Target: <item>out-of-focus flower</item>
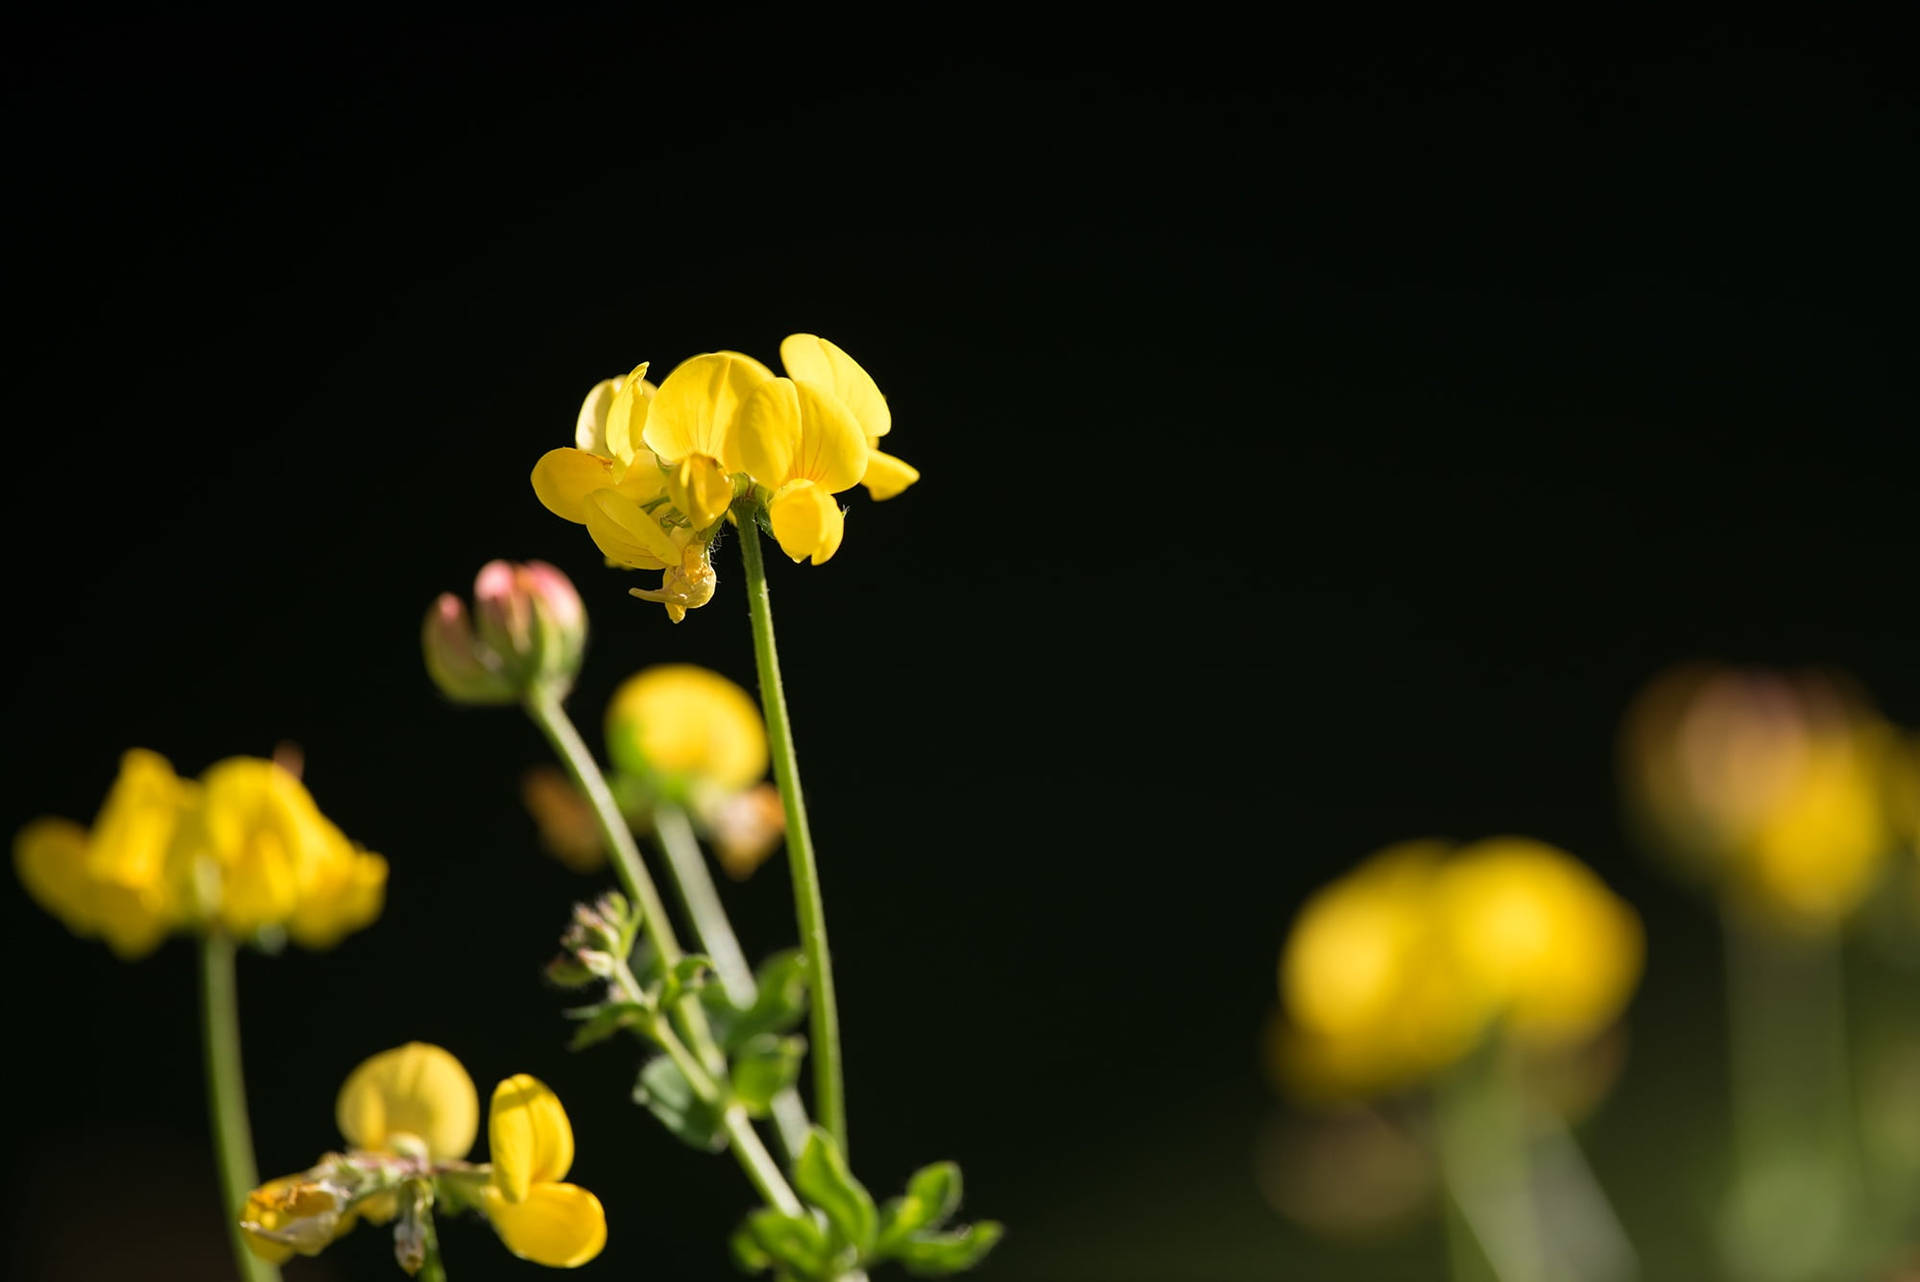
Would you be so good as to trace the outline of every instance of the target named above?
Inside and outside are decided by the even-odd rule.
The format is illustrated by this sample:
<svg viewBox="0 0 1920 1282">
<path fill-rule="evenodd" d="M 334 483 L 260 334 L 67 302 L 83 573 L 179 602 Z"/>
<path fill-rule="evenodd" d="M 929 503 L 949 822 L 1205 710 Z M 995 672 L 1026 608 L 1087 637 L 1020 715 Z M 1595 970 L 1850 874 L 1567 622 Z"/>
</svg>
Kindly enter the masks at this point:
<svg viewBox="0 0 1920 1282">
<path fill-rule="evenodd" d="M 737 881 L 744 881 L 765 861 L 780 842 L 785 832 L 784 807 L 777 789 L 769 784 L 762 783 L 746 790 L 723 797 L 706 809 L 701 816 L 713 845 L 716 858 L 728 876 Z"/>
<path fill-rule="evenodd" d="M 1893 743 L 1892 732 L 1856 692 L 1819 675 L 1687 667 L 1658 678 L 1637 700 L 1627 716 L 1623 737 L 1623 772 L 1630 809 L 1651 842 L 1715 885 L 1735 902 L 1782 926 L 1815 932 L 1836 928 L 1867 897 L 1895 844 L 1896 808 L 1885 785 Z"/>
<path fill-rule="evenodd" d="M 362 1219 L 382 1224 L 397 1217 L 396 1254 L 410 1271 L 418 1269 L 425 1239 L 419 1221 L 435 1204 L 482 1209 L 509 1250 L 526 1259 L 553 1267 L 574 1267 L 596 1257 L 607 1239 L 604 1211 L 592 1193 L 561 1181 L 573 1161 L 573 1135 L 565 1113 L 554 1093 L 531 1076 L 517 1075 L 497 1084 L 489 1112 L 490 1166 L 465 1162 L 478 1128 L 478 1095 L 464 1067 L 447 1050 L 424 1043 L 411 1043 L 373 1056 L 351 1072 L 336 1101 L 337 1123 L 351 1149 L 301 1174 L 269 1180 L 250 1195 L 239 1219 L 249 1245 L 259 1256 L 280 1263 L 293 1253 L 316 1254 Z"/>
<path fill-rule="evenodd" d="M 535 766 L 522 775 L 522 800 L 536 824 L 542 845 L 567 868 L 582 875 L 596 873 L 607 865 L 607 856 L 594 813 L 586 798 L 560 770 L 551 766 Z"/>
<path fill-rule="evenodd" d="M 1309 1098 L 1365 1097 L 1410 1086 L 1463 1057 L 1496 1025 L 1526 1047 L 1560 1048 L 1594 1038 L 1618 1017 L 1639 976 L 1642 944 L 1638 917 L 1573 857 L 1536 841 L 1497 837 L 1451 854 L 1443 843 L 1422 840 L 1388 848 L 1311 897 L 1298 914 L 1281 959 L 1280 982 L 1284 1013 L 1273 1034 L 1274 1066 L 1285 1086 Z"/>
<path fill-rule="evenodd" d="M 512 703 L 541 688 L 564 694 L 577 674 L 586 641 L 586 615 L 577 591 L 563 573 L 545 562 L 512 563 L 496 560 L 484 565 L 476 578 L 472 621 L 463 602 L 451 593 L 443 593 L 430 607 L 423 626 L 423 650 L 428 671 L 443 693 L 456 702 L 479 705 Z"/>
<path fill-rule="evenodd" d="M 63 819 L 39 819 L 23 828 L 14 841 L 16 870 L 31 895 L 77 935 L 102 937 L 123 959 L 144 956 L 173 930 L 217 930 L 243 938 L 281 929 L 305 947 L 324 949 L 377 918 L 383 899 L 388 866 L 380 856 L 359 850 L 320 811 L 299 779 L 274 761 L 234 757 L 209 768 L 197 782 L 178 778 L 164 757 L 136 748 L 123 756 L 121 772 L 91 830 Z"/>
</svg>

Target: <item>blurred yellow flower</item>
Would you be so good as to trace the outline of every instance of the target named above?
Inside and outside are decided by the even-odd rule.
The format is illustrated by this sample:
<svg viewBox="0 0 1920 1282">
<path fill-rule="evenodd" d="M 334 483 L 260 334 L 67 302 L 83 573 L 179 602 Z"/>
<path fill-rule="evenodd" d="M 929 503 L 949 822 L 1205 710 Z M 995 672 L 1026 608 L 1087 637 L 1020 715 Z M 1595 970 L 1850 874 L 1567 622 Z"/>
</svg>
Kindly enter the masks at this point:
<svg viewBox="0 0 1920 1282">
<path fill-rule="evenodd" d="M 1553 847 L 1525 839 L 1499 837 L 1453 852 L 1441 841 L 1414 841 L 1387 848 L 1312 896 L 1300 909 L 1281 956 L 1280 983 L 1284 1016 L 1274 1028 L 1272 1050 L 1277 1074 L 1290 1089 L 1311 1098 L 1363 1097 L 1412 1085 L 1461 1058 L 1495 1025 L 1526 1045 L 1553 1049 L 1592 1039 L 1617 1019 L 1640 974 L 1642 942 L 1637 916 L 1581 864 Z"/>
<path fill-rule="evenodd" d="M 280 928 L 306 947 L 324 948 L 370 923 L 380 912 L 388 868 L 382 857 L 358 850 L 319 810 L 300 781 L 288 769 L 264 759 L 234 758 L 211 767 L 198 782 L 180 779 L 160 755 L 136 748 L 123 756 L 121 772 L 91 830 L 63 819 L 36 819 L 16 835 L 15 868 L 32 897 L 77 935 L 102 937 L 123 959 L 144 956 L 174 929 L 219 930 L 242 937 Z"/>
<path fill-rule="evenodd" d="M 574 1267 L 593 1259 L 606 1243 L 604 1208 L 590 1191 L 561 1182 L 573 1163 L 574 1143 L 569 1120 L 557 1096 L 539 1080 L 520 1073 L 499 1083 L 493 1094 L 489 1118 L 489 1151 L 493 1180 L 483 1194 L 483 1207 L 505 1245 L 516 1255 L 550 1267 Z"/>
<path fill-rule="evenodd" d="M 760 780 L 768 768 L 768 743 L 757 703 L 744 689 L 715 672 L 689 663 L 649 666 L 618 686 L 607 711 L 607 739 L 610 757 L 620 770 L 636 775 L 659 777 L 691 790 L 708 789 L 730 794 L 744 790 Z"/>
<path fill-rule="evenodd" d="M 1839 683 L 1816 675 L 1685 667 L 1661 677 L 1639 696 L 1627 717 L 1623 734 L 1623 771 L 1630 808 L 1652 843 L 1704 876 L 1732 899 L 1777 924 L 1811 932 L 1837 928 L 1869 894 L 1896 843 L 1896 808 L 1885 785 L 1893 746 L 1892 732 L 1855 693 Z"/>
<path fill-rule="evenodd" d="M 472 1147 L 478 1129 L 478 1104 L 476 1087 L 459 1060 L 441 1047 L 414 1041 L 367 1058 L 349 1074 L 336 1099 L 336 1120 L 340 1133 L 354 1149 L 394 1152 L 411 1135 L 436 1161 L 463 1158 Z"/>
</svg>

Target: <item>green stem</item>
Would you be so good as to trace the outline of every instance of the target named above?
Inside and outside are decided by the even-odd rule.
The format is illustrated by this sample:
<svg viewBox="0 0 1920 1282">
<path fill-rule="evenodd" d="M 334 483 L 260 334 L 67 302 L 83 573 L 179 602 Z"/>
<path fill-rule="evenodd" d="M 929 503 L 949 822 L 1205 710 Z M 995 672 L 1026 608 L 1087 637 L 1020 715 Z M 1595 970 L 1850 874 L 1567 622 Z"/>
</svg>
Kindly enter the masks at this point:
<svg viewBox="0 0 1920 1282">
<path fill-rule="evenodd" d="M 424 1249 L 423 1261 L 415 1282 L 446 1282 L 447 1276 L 431 1208 L 422 1214 L 421 1226 Z"/>
<path fill-rule="evenodd" d="M 639 915 L 643 932 L 652 941 L 662 969 L 670 969 L 684 955 L 656 886 L 643 861 L 631 831 L 593 755 L 565 711 L 558 694 L 548 686 L 537 685 L 527 694 L 524 705 L 529 715 L 543 731 L 572 778 L 590 804 L 620 882 Z M 696 997 L 689 995 L 676 1008 L 682 1024 L 708 1061 L 724 1064 L 712 1038 L 705 1014 Z"/>
<path fill-rule="evenodd" d="M 798 925 L 813 992 L 810 1022 L 816 1113 L 823 1128 L 836 1140 L 844 1157 L 849 1152 L 837 1007 L 821 890 L 777 655 L 766 575 L 755 514 L 744 502 L 738 511 L 744 569 L 756 663 L 775 776 L 783 802 L 786 822 L 785 840 L 795 898 Z"/>
<path fill-rule="evenodd" d="M 654 836 L 664 854 L 700 944 L 713 963 L 720 982 L 730 1003 L 745 1010 L 758 998 L 757 982 L 738 940 L 686 814 L 679 807 L 663 803 L 655 807 L 653 814 Z M 773 1118 L 782 1146 L 791 1160 L 797 1158 L 808 1136 L 810 1123 L 797 1091 L 787 1087 L 771 1101 Z"/>
<path fill-rule="evenodd" d="M 240 1044 L 234 940 L 212 930 L 200 938 L 199 950 L 204 1063 L 225 1225 L 242 1282 L 277 1282 L 279 1270 L 252 1254 L 239 1227 L 239 1215 L 248 1194 L 259 1184 L 245 1097 L 245 1083 Z"/>
<path fill-rule="evenodd" d="M 1535 1201 L 1525 1100 L 1514 1074 L 1511 1051 L 1497 1038 L 1441 1077 L 1435 1089 L 1436 1127 L 1442 1179 L 1458 1220 L 1450 1222 L 1450 1256 L 1456 1280 L 1482 1276 L 1461 1229 L 1471 1234 L 1485 1260 L 1485 1272 L 1500 1282 L 1543 1282 L 1552 1275 Z"/>
</svg>

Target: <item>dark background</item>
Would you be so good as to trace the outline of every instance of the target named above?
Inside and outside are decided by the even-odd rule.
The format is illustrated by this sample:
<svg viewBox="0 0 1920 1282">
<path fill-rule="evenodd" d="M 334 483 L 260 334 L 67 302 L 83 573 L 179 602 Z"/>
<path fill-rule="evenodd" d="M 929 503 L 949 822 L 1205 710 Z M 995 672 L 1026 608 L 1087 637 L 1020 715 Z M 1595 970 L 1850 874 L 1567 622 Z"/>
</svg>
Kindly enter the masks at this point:
<svg viewBox="0 0 1920 1282">
<path fill-rule="evenodd" d="M 1257 1060 L 1278 945 L 1304 892 L 1382 843 L 1412 835 L 1529 832 L 1585 856 L 1647 916 L 1651 950 L 1628 1073 L 1593 1129 L 1593 1155 L 1657 1276 L 1696 1276 L 1713 1186 L 1722 1070 L 1712 914 L 1641 864 L 1617 823 L 1612 737 L 1625 700 L 1660 666 L 1688 657 L 1840 665 L 1908 725 L 1920 721 L 1913 492 L 1916 100 L 1903 38 L 1869 30 L 1259 28 L 1184 5 L 1141 28 L 1046 28 L 1030 15 L 951 10 L 871 22 L 637 12 L 454 25 L 72 21 L 19 28 L 7 51 L 10 668 L 1 821 L 93 814 L 127 745 L 161 750 L 183 771 L 294 741 L 326 812 L 393 863 L 386 915 L 331 954 L 241 959 L 253 1107 L 264 1172 L 297 1170 L 334 1143 L 333 1091 L 364 1055 L 415 1037 L 454 1049 L 481 1084 L 529 1070 L 556 1084 L 580 1132 L 575 1179 L 602 1194 L 614 1227 L 597 1276 L 730 1277 L 721 1242 L 749 1199 L 732 1163 L 684 1151 L 623 1100 L 636 1057 L 618 1046 L 573 1056 L 538 970 L 583 882 L 538 854 L 514 782 L 543 746 L 522 718 L 442 704 L 416 656 L 421 611 L 492 556 L 551 559 L 581 585 L 595 633 L 573 709 L 592 734 L 612 685 L 645 662 L 688 659 L 752 680 L 736 550 L 720 554 L 721 595 L 675 629 L 534 498 L 526 477 L 597 378 L 726 346 L 772 360 L 790 330 L 831 336 L 877 376 L 921 485 L 884 506 L 854 495 L 844 550 L 824 569 L 774 563 L 772 586 L 839 963 L 856 1166 L 878 1192 L 936 1156 L 964 1162 L 972 1211 L 1012 1225 L 985 1277 L 1135 1279 L 1323 1276 L 1339 1257 L 1396 1277 L 1439 1272 L 1431 1227 L 1342 1258 L 1288 1227 L 1255 1189 L 1254 1135 L 1277 1108 Z M 186 943 L 124 967 L 9 892 L 9 1275 L 217 1277 L 221 1269 Z M 779 863 L 731 896 L 753 952 L 793 941 Z M 474 1222 L 444 1234 L 454 1277 L 534 1277 Z M 365 1230 L 288 1277 L 387 1276 L 383 1238 Z"/>
</svg>

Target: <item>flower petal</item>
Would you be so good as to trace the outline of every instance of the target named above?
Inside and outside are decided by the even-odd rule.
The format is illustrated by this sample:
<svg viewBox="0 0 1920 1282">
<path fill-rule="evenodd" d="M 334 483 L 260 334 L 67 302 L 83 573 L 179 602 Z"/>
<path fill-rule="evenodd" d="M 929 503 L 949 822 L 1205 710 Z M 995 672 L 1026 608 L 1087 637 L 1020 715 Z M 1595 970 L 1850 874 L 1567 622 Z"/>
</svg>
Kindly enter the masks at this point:
<svg viewBox="0 0 1920 1282">
<path fill-rule="evenodd" d="M 869 374 L 852 358 L 832 342 L 811 334 L 792 334 L 783 341 L 780 349 L 783 365 L 789 377 L 815 383 L 828 389 L 854 414 L 870 444 L 891 431 L 891 414 L 885 398 Z"/>
<path fill-rule="evenodd" d="M 394 1135 L 405 1132 L 419 1137 L 436 1160 L 460 1159 L 471 1149 L 478 1126 L 478 1102 L 475 1087 L 460 1062 L 446 1050 L 431 1044 L 413 1042 L 368 1058 L 345 1081 L 336 1103 L 336 1120 L 342 1134 L 352 1147 L 375 1150 L 385 1149 Z"/>
<path fill-rule="evenodd" d="M 566 1175 L 574 1156 L 574 1137 L 565 1111 L 555 1093 L 538 1079 L 526 1074 L 517 1074 L 498 1083 L 492 1097 L 488 1125 L 489 1158 L 493 1169 L 493 1183 L 509 1203 L 525 1202 L 530 1187 L 559 1180 Z"/>
<path fill-rule="evenodd" d="M 773 377 L 772 372 L 752 358 L 733 351 L 696 356 L 677 366 L 659 386 L 647 415 L 643 437 L 645 443 L 666 462 L 674 462 L 692 453 L 703 453 L 726 461 L 725 441 L 739 408 L 757 386 Z"/>
<path fill-rule="evenodd" d="M 801 439 L 793 461 L 789 479 L 806 478 L 835 494 L 859 483 L 867 468 L 870 450 L 859 423 L 850 410 L 827 389 L 815 383 L 795 379 L 800 413 Z"/>
<path fill-rule="evenodd" d="M 623 463 L 629 462 L 640 445 L 641 433 L 649 413 L 652 399 L 658 389 L 644 378 L 648 363 L 643 362 L 622 379 L 615 381 L 614 392 L 609 402 L 604 432 L 609 455 Z"/>
<path fill-rule="evenodd" d="M 695 783 L 730 794 L 754 784 L 766 774 L 769 750 L 759 708 L 748 692 L 718 673 L 692 664 L 662 664 L 648 667 L 619 685 L 610 701 L 605 721 L 608 752 L 617 767 L 636 776 L 662 775 Z"/>
<path fill-rule="evenodd" d="M 666 474 L 667 491 L 674 506 L 686 516 L 693 530 L 704 530 L 715 524 L 726 511 L 733 498 L 733 484 L 722 463 L 706 454 L 691 454 L 680 460 Z"/>
<path fill-rule="evenodd" d="M 606 418 L 615 393 L 621 385 L 620 379 L 605 379 L 595 384 L 583 400 L 576 422 L 575 445 L 579 450 L 610 457 L 606 442 Z"/>
<path fill-rule="evenodd" d="M 723 463 L 728 469 L 747 473 L 755 482 L 773 489 L 784 485 L 791 476 L 793 460 L 800 446 L 801 414 L 797 388 L 790 379 L 774 378 L 758 386 L 741 409 L 727 444 L 729 452 Z"/>
<path fill-rule="evenodd" d="M 603 1249 L 607 1234 L 605 1212 L 593 1193 L 572 1184 L 545 1183 L 532 1186 L 523 1202 L 511 1203 L 496 1189 L 490 1187 L 483 1193 L 483 1207 L 503 1243 L 517 1256 L 549 1267 L 572 1268 L 590 1261 Z"/>
<path fill-rule="evenodd" d="M 539 501 L 552 512 L 566 520 L 579 524 L 586 523 L 585 499 L 592 491 L 613 486 L 617 479 L 614 460 L 581 449 L 559 448 L 549 451 L 540 458 L 532 473 L 532 484 Z"/>
<path fill-rule="evenodd" d="M 16 874 L 31 898 L 75 934 L 89 935 L 94 932 L 85 862 L 87 839 L 86 829 L 71 820 L 46 817 L 34 820 L 21 829 L 14 839 L 13 855 Z"/>
<path fill-rule="evenodd" d="M 874 448 L 869 454 L 867 469 L 860 482 L 868 488 L 871 497 L 877 502 L 895 497 L 920 479 L 920 472 L 905 461 Z"/>
<path fill-rule="evenodd" d="M 805 479 L 794 481 L 777 493 L 767 507 L 773 532 L 782 549 L 795 563 L 811 557 L 815 565 L 824 564 L 837 550 L 844 534 L 844 519 L 839 505 L 823 487 Z"/>
<path fill-rule="evenodd" d="M 630 499 L 612 490 L 600 490 L 589 496 L 585 509 L 587 529 L 594 542 L 607 557 L 618 564 L 637 569 L 660 569 L 679 562 L 682 553 L 652 516 Z"/>
</svg>

